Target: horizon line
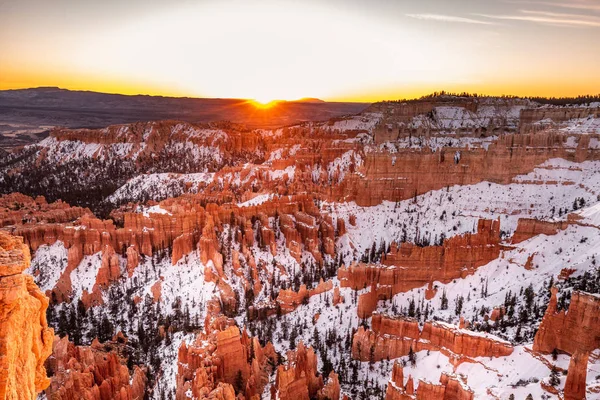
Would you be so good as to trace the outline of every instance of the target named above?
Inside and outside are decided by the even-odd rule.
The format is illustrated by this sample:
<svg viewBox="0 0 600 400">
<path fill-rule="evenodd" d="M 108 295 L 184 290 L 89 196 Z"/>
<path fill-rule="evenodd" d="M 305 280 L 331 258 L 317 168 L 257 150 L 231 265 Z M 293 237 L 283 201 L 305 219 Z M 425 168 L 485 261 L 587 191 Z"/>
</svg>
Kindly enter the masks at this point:
<svg viewBox="0 0 600 400">
<path fill-rule="evenodd" d="M 387 98 L 380 98 L 374 101 L 353 99 L 343 100 L 338 99 L 332 100 L 325 100 L 318 97 L 311 96 L 307 96 L 296 99 L 273 99 L 269 101 L 270 103 L 283 102 L 294 103 L 305 102 L 309 103 L 312 100 L 318 100 L 314 104 L 321 102 L 328 103 L 348 103 L 371 104 L 383 102 L 406 100 L 407 101 L 424 99 L 428 97 L 441 96 L 495 98 L 511 98 L 530 99 L 534 98 L 549 99 L 574 99 L 584 97 L 600 97 L 600 92 L 596 93 L 591 92 L 568 96 L 519 95 L 506 93 L 499 95 L 495 95 L 475 92 L 463 91 L 434 90 L 424 94 L 405 97 Z M 189 95 L 132 92 L 132 93 L 113 91 L 109 90 L 105 91 L 90 89 L 73 89 L 66 87 L 47 85 L 39 86 L 2 88 L 0 92 L 27 90 L 54 89 L 71 92 L 84 92 L 109 95 L 114 95 L 130 97 L 134 97 L 138 96 L 164 98 L 198 100 L 228 100 L 251 101 L 259 101 L 255 98 L 233 97 L 205 97 Z"/>
</svg>

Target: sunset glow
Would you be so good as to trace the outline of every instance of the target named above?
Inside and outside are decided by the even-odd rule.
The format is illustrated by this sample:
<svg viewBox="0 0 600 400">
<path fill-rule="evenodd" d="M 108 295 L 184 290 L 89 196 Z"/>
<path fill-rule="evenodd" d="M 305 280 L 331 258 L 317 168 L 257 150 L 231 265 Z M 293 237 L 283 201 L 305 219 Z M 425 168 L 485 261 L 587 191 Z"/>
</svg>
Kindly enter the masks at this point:
<svg viewBox="0 0 600 400">
<path fill-rule="evenodd" d="M 597 39 L 600 34 L 600 12 L 595 1 L 545 2 L 484 2 L 465 0 L 450 3 L 437 0 L 392 4 L 382 1 L 321 2 L 249 1 L 154 2 L 151 7 L 140 1 L 99 3 L 87 2 L 25 0 L 0 4 L 0 89 L 49 86 L 116 93 L 255 99 L 263 105 L 274 99 L 290 100 L 305 97 L 316 97 L 326 100 L 376 101 L 380 99 L 418 96 L 435 90 L 466 91 L 495 94 L 540 95 L 572 95 L 600 91 L 600 54 Z"/>
</svg>

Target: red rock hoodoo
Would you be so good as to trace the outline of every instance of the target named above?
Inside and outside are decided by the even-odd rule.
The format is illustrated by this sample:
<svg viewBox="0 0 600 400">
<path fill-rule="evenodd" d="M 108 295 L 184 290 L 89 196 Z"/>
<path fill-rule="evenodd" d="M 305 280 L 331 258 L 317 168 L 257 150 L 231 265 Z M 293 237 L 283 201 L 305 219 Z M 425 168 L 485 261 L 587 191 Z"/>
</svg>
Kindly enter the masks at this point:
<svg viewBox="0 0 600 400">
<path fill-rule="evenodd" d="M 57 336 L 55 340 L 52 355 L 47 362 L 48 368 L 53 374 L 50 386 L 46 391 L 47 398 L 58 400 L 74 400 L 78 399 L 95 400 L 128 400 L 143 399 L 147 383 L 146 373 L 143 368 L 135 367 L 131 375 L 126 365 L 126 359 L 120 354 L 123 344 L 114 340 L 101 344 L 96 340 L 89 346 L 76 346 L 65 337 L 61 339 Z"/>
<path fill-rule="evenodd" d="M 44 363 L 52 351 L 53 330 L 47 327 L 46 310 L 48 306 L 48 300 L 34 283 L 32 277 L 21 273 L 30 265 L 30 253 L 22 238 L 14 237 L 0 231 L 0 399 L 34 399 L 37 393 L 46 388 L 50 382 L 46 375 Z"/>
<path fill-rule="evenodd" d="M 533 350 L 548 353 L 558 350 L 573 355 L 579 352 L 590 352 L 600 347 L 600 312 L 600 296 L 576 291 L 572 293 L 570 305 L 568 310 L 557 311 L 557 288 L 553 288 L 550 302 L 534 339 Z"/>
</svg>

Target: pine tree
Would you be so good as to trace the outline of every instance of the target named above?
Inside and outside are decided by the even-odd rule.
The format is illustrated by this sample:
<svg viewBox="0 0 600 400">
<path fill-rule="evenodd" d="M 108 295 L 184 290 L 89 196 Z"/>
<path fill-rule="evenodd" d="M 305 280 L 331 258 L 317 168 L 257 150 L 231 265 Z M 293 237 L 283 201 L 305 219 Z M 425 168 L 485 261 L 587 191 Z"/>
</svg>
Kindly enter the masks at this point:
<svg viewBox="0 0 600 400">
<path fill-rule="evenodd" d="M 413 367 L 416 366 L 416 355 L 413 350 L 412 345 L 409 350 L 409 352 L 408 357 L 410 362 Z"/>
<path fill-rule="evenodd" d="M 414 298 L 412 298 L 409 303 L 408 312 L 408 316 L 412 318 L 413 317 L 415 317 L 415 303 Z"/>
<path fill-rule="evenodd" d="M 298 334 L 298 329 L 295 323 L 290 333 L 289 338 L 290 349 L 292 349 L 292 350 L 296 348 L 296 341 Z"/>
<path fill-rule="evenodd" d="M 552 366 L 551 372 L 550 375 L 549 382 L 551 386 L 555 387 L 560 384 L 560 380 L 558 371 L 555 366 Z"/>
<path fill-rule="evenodd" d="M 444 289 L 442 294 L 441 301 L 440 309 L 443 310 L 447 310 L 448 308 L 448 300 L 445 289 Z"/>
<path fill-rule="evenodd" d="M 463 296 L 458 296 L 456 300 L 455 301 L 455 313 L 457 316 L 461 314 L 462 312 L 463 304 L 464 300 Z"/>
</svg>

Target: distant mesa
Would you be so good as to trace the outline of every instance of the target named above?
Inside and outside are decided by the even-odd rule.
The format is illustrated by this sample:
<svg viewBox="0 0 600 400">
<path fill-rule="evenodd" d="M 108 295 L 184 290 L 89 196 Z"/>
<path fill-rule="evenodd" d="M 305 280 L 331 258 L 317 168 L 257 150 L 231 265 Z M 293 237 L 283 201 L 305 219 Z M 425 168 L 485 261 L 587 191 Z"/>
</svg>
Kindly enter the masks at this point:
<svg viewBox="0 0 600 400">
<path fill-rule="evenodd" d="M 307 98 L 303 98 L 296 100 L 296 102 L 309 103 L 325 103 L 325 101 L 317 98 L 305 97 Z"/>
</svg>

